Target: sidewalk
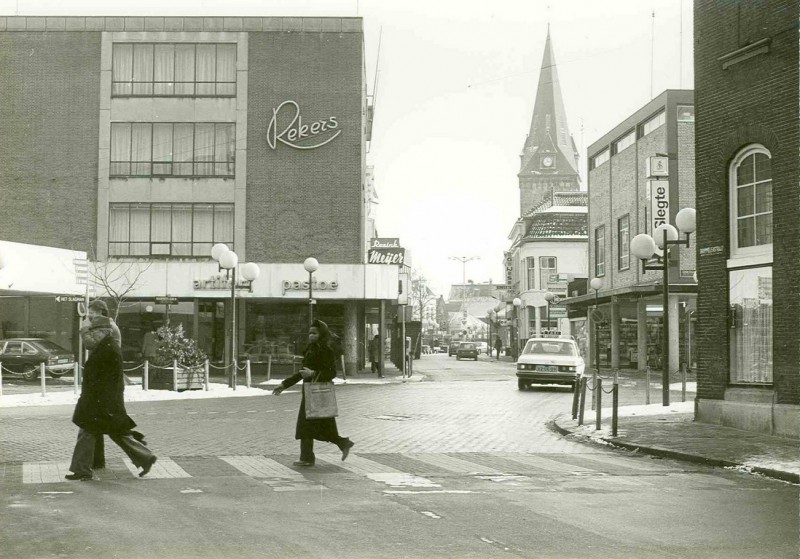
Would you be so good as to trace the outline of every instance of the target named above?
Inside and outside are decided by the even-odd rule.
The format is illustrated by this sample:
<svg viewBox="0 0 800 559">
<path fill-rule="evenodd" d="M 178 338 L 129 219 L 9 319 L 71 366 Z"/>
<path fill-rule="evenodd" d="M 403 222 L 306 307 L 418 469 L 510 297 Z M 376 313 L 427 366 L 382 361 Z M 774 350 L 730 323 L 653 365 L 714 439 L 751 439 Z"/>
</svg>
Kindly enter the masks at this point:
<svg viewBox="0 0 800 559">
<path fill-rule="evenodd" d="M 596 412 L 587 408 L 584 417 L 584 425 L 579 426 L 577 420 L 572 419 L 571 413 L 562 414 L 554 420 L 554 428 L 563 435 L 580 440 L 604 444 L 657 456 L 760 474 L 796 484 L 800 483 L 800 441 L 714 425 L 694 422 L 693 402 L 678 403 L 667 407 L 656 404 L 645 406 L 623 406 L 619 408 L 618 437 L 611 437 L 611 408 L 602 408 L 601 430 L 595 430 Z"/>
</svg>

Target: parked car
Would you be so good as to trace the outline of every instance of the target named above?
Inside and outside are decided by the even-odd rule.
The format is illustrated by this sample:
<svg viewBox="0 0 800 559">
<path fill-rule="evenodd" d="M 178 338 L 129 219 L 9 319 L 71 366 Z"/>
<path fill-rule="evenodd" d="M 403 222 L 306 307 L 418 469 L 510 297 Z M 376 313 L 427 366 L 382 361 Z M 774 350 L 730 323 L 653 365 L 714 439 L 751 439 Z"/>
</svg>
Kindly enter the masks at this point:
<svg viewBox="0 0 800 559">
<path fill-rule="evenodd" d="M 39 378 L 41 363 L 45 363 L 47 373 L 55 379 L 73 371 L 75 357 L 72 352 L 47 339 L 37 338 L 14 338 L 12 339 L 0 340 L 0 360 L 4 369 L 20 375 L 26 380 L 32 381 Z"/>
<path fill-rule="evenodd" d="M 477 361 L 479 352 L 478 351 L 476 343 L 470 342 L 463 342 L 459 344 L 456 355 L 458 361 L 463 358 L 469 358 L 473 359 Z"/>
<path fill-rule="evenodd" d="M 488 354 L 488 343 L 486 342 L 475 342 L 475 344 L 477 348 L 479 354 Z"/>
<path fill-rule="evenodd" d="M 576 342 L 570 339 L 534 338 L 528 340 L 516 364 L 518 383 L 519 390 L 525 390 L 533 384 L 565 384 L 574 386 L 580 379 L 584 372 L 585 364 Z"/>
<path fill-rule="evenodd" d="M 451 342 L 448 349 L 448 356 L 451 356 L 456 355 L 457 350 L 460 342 L 454 341 L 456 342 Z"/>
</svg>

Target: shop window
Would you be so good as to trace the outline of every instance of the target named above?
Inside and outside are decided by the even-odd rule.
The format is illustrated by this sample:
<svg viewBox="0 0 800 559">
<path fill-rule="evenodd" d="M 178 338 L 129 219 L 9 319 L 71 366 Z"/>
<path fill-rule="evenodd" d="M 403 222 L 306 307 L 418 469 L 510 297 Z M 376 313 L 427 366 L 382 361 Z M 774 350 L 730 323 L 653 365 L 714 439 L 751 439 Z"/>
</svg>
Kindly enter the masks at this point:
<svg viewBox="0 0 800 559">
<path fill-rule="evenodd" d="M 732 163 L 730 171 L 730 196 L 731 258 L 768 253 L 771 249 L 772 241 L 772 186 L 770 153 L 762 146 L 755 145 L 742 150 Z"/>
<path fill-rule="evenodd" d="M 595 277 L 601 277 L 605 275 L 605 226 L 603 225 L 595 228 L 595 241 L 594 245 L 595 251 Z"/>
<path fill-rule="evenodd" d="M 630 222 L 629 215 L 626 215 L 618 220 L 618 234 L 617 238 L 618 242 L 618 270 L 627 270 L 630 266 Z"/>
<path fill-rule="evenodd" d="M 233 251 L 234 208 L 232 204 L 200 204 L 161 203 L 157 204 L 111 204 L 109 214 L 109 256 L 140 256 L 209 258 L 212 246 L 217 243 L 226 243 Z"/>
<path fill-rule="evenodd" d="M 116 97 L 147 96 L 231 97 L 236 95 L 236 44 L 195 43 L 114 43 L 112 57 L 112 96 Z"/>
<path fill-rule="evenodd" d="M 535 257 L 526 257 L 527 267 L 527 290 L 535 290 Z"/>
<path fill-rule="evenodd" d="M 729 296 L 730 308 L 729 312 L 730 372 L 730 383 L 735 384 L 769 384 L 773 381 L 772 312 L 772 266 L 729 271 Z"/>
<path fill-rule="evenodd" d="M 543 290 L 547 288 L 547 284 L 551 282 L 550 277 L 552 275 L 557 275 L 557 257 L 539 257 L 540 271 L 540 281 L 539 288 Z"/>
<path fill-rule="evenodd" d="M 126 123 L 116 122 L 111 124 L 111 154 L 109 175 L 113 177 L 170 176 L 212 176 L 233 177 L 235 173 L 235 123 Z"/>
</svg>

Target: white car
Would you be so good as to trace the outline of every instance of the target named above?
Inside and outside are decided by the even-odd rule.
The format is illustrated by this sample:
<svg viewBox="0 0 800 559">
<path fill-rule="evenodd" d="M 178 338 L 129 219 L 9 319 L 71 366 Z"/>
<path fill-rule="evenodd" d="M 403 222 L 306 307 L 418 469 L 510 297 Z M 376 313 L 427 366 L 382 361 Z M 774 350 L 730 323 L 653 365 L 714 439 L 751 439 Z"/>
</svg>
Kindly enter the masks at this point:
<svg viewBox="0 0 800 559">
<path fill-rule="evenodd" d="M 525 390 L 533 384 L 563 384 L 575 386 L 585 371 L 585 364 L 576 342 L 570 339 L 546 338 L 534 338 L 528 340 L 516 364 L 519 390 Z"/>
<path fill-rule="evenodd" d="M 479 354 L 487 354 L 488 352 L 488 346 L 487 342 L 475 342 Z"/>
</svg>

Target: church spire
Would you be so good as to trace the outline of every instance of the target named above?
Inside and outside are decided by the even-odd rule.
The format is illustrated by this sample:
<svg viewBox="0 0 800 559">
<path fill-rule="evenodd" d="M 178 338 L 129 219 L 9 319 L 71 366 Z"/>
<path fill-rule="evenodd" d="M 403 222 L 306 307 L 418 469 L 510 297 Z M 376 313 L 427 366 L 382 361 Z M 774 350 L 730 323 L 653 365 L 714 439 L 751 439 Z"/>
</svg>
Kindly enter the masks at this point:
<svg viewBox="0 0 800 559">
<path fill-rule="evenodd" d="M 546 172 L 562 175 L 569 174 L 578 175 L 578 155 L 568 127 L 550 33 L 550 27 L 548 22 L 547 34 L 530 130 L 521 155 L 520 177 L 533 173 Z M 553 165 L 542 165 L 540 160 L 546 154 L 550 154 Z"/>
</svg>

